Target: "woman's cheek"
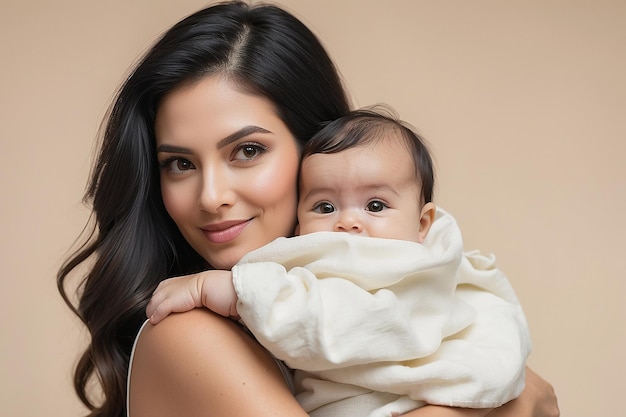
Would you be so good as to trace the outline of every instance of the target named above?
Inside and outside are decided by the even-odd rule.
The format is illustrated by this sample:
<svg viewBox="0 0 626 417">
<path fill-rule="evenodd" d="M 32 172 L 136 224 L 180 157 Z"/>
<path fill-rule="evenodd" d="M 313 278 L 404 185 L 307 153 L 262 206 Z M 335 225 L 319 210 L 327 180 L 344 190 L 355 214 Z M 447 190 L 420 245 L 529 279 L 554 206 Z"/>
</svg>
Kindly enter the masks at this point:
<svg viewBox="0 0 626 417">
<path fill-rule="evenodd" d="M 276 170 L 273 172 L 266 172 L 256 176 L 254 181 L 255 183 L 255 189 L 258 193 L 259 197 L 271 201 L 277 201 L 283 198 L 288 197 L 295 200 L 297 191 L 296 186 L 296 182 L 292 178 L 296 173 L 285 170 Z"/>
<path fill-rule="evenodd" d="M 186 187 L 182 186 L 182 184 L 174 184 L 166 182 L 162 182 L 161 190 L 163 202 L 167 212 L 170 216 L 181 229 L 181 222 L 189 215 L 188 210 L 190 196 L 190 190 L 186 190 Z"/>
<path fill-rule="evenodd" d="M 274 169 L 268 169 L 260 171 L 255 177 L 254 182 L 254 188 L 256 191 L 258 205 L 264 208 L 266 212 L 275 212 L 275 221 L 278 223 L 283 223 L 285 230 L 288 230 L 288 235 L 293 232 L 292 228 L 295 222 L 297 203 L 297 162 L 290 161 L 287 163 L 282 163 L 274 164 Z"/>
</svg>

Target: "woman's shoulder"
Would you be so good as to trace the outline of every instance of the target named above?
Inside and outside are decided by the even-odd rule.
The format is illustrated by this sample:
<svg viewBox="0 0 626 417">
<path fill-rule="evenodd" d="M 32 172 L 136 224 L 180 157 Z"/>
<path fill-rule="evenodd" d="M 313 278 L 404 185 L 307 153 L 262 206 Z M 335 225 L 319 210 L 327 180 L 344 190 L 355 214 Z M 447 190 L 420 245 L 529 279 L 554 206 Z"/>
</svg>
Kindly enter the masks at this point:
<svg viewBox="0 0 626 417">
<path fill-rule="evenodd" d="M 175 353 L 189 349 L 189 342 L 194 341 L 199 342 L 204 341 L 219 340 L 226 335 L 236 336 L 245 335 L 243 328 L 231 320 L 218 315 L 206 309 L 194 309 L 184 313 L 172 314 L 157 325 L 146 323 L 138 336 L 136 344 L 136 351 L 159 354 Z"/>
<path fill-rule="evenodd" d="M 191 384 L 195 376 L 202 385 L 207 369 L 212 373 L 219 373 L 219 361 L 213 361 L 218 356 L 211 351 L 217 340 L 222 336 L 234 337 L 237 330 L 225 320 L 205 310 L 196 309 L 182 314 L 172 314 L 157 325 L 145 323 L 137 337 L 131 358 L 128 382 L 128 416 L 171 415 L 183 411 L 184 403 L 178 401 L 182 396 L 172 395 L 178 388 Z M 202 400 L 194 398 L 195 402 Z M 229 343 L 224 341 L 224 346 Z"/>
<path fill-rule="evenodd" d="M 171 315 L 157 325 L 146 324 L 138 336 L 130 369 L 128 394 L 129 417 L 158 416 L 250 415 L 267 401 L 259 399 L 261 393 L 291 408 L 294 401 L 272 357 L 235 322 L 204 309 L 195 309 L 185 313 Z"/>
<path fill-rule="evenodd" d="M 226 366 L 229 358 L 236 355 L 241 347 L 256 344 L 240 325 L 231 320 L 218 315 L 206 309 L 194 309 L 184 313 L 170 315 L 157 325 L 153 325 L 149 322 L 145 323 L 137 337 L 131 361 L 133 381 L 137 380 L 141 382 L 144 375 L 167 377 L 182 377 L 185 372 L 196 371 L 203 367 L 215 367 Z"/>
<path fill-rule="evenodd" d="M 213 313 L 205 309 L 194 309 L 188 312 L 179 314 L 172 314 L 157 325 L 153 325 L 148 322 L 143 326 L 137 337 L 133 353 L 132 365 L 134 373 L 142 376 L 143 372 L 184 372 L 183 365 L 195 366 L 213 362 L 217 365 L 223 363 L 223 359 L 228 357 L 230 353 L 235 354 L 234 348 L 240 344 L 246 344 L 248 336 L 241 327 L 231 320 Z M 194 363 L 193 357 L 202 358 L 202 363 Z M 141 367 L 145 364 L 150 365 L 146 370 Z"/>
</svg>

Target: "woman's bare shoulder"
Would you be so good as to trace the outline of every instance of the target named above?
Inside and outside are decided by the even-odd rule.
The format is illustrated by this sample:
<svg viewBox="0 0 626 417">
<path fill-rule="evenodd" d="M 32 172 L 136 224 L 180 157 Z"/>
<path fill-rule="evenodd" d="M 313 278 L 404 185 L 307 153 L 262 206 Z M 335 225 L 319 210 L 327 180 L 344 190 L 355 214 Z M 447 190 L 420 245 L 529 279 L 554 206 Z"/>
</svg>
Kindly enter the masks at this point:
<svg viewBox="0 0 626 417">
<path fill-rule="evenodd" d="M 182 343 L 185 341 L 190 342 L 195 340 L 202 341 L 209 341 L 215 338 L 214 342 L 219 342 L 223 337 L 227 337 L 225 343 L 231 338 L 248 337 L 241 327 L 231 320 L 215 314 L 206 309 L 193 309 L 186 313 L 172 314 L 157 325 L 147 323 L 139 336 L 137 343 L 137 350 L 143 352 L 151 352 L 165 354 L 171 349 L 177 350 L 190 348 L 189 343 Z"/>
<path fill-rule="evenodd" d="M 215 415 L 248 416 L 281 415 L 306 416 L 289 391 L 276 364 L 269 354 L 238 325 L 232 321 L 204 309 L 195 309 L 185 313 L 171 315 L 157 325 L 146 324 L 139 336 L 135 350 L 130 381 L 129 400 L 130 417 L 157 416 L 204 416 Z"/>
</svg>

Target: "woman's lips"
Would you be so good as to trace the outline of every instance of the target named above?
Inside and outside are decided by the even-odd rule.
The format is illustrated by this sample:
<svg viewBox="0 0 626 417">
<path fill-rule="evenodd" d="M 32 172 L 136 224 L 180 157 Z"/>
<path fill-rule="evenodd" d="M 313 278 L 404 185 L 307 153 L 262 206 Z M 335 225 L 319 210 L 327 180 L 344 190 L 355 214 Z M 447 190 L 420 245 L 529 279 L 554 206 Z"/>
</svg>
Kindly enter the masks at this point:
<svg viewBox="0 0 626 417">
<path fill-rule="evenodd" d="M 250 223 L 251 219 L 247 220 L 243 220 L 231 221 L 208 225 L 201 228 L 205 236 L 210 242 L 218 244 L 226 243 L 236 238 L 244 229 Z"/>
</svg>

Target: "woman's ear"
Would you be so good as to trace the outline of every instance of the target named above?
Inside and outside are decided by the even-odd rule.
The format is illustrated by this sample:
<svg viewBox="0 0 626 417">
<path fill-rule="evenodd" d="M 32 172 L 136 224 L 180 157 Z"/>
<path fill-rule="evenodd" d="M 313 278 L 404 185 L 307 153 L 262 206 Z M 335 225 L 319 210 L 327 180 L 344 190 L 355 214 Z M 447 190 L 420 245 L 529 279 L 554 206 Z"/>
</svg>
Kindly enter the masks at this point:
<svg viewBox="0 0 626 417">
<path fill-rule="evenodd" d="M 422 207 L 420 216 L 419 227 L 419 243 L 423 243 L 435 219 L 436 206 L 432 202 L 428 202 Z"/>
</svg>

